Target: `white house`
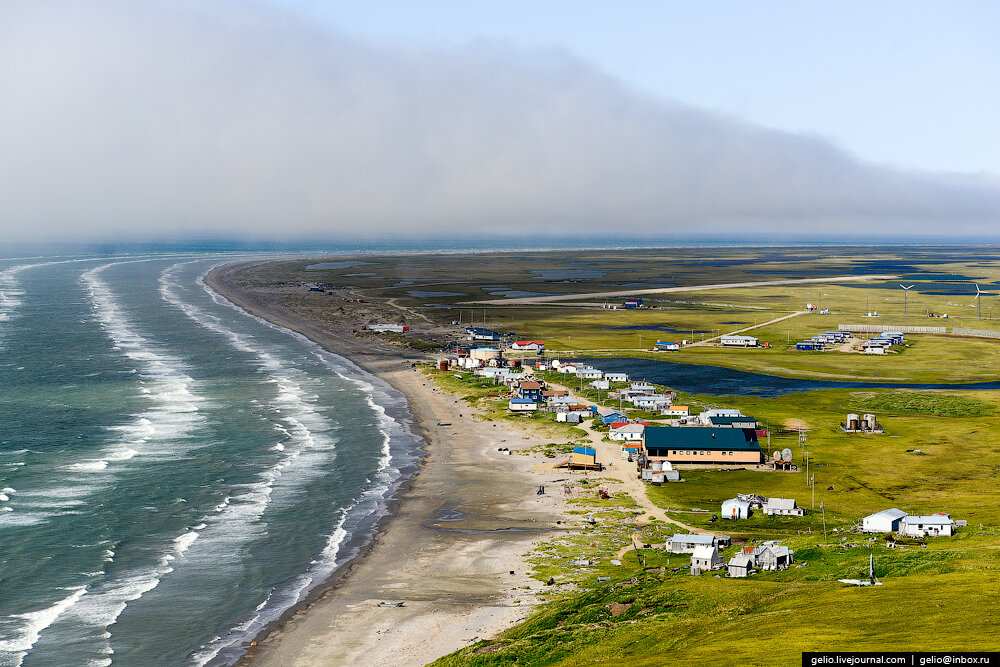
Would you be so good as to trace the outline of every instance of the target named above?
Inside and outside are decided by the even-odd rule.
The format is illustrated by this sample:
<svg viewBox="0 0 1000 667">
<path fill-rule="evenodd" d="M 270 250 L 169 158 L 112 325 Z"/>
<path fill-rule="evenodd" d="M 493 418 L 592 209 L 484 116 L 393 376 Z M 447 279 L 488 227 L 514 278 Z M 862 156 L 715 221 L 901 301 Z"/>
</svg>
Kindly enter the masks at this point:
<svg viewBox="0 0 1000 667">
<path fill-rule="evenodd" d="M 927 516 L 909 516 L 903 517 L 900 523 L 900 532 L 911 537 L 936 536 L 951 536 L 954 532 L 954 522 L 946 512 Z"/>
<path fill-rule="evenodd" d="M 562 374 L 576 374 L 579 367 L 576 365 L 566 363 L 568 364 L 562 364 L 558 366 L 558 372 Z"/>
<path fill-rule="evenodd" d="M 588 382 L 588 387 L 599 390 L 605 390 L 605 391 L 610 389 L 610 382 L 606 379 L 602 379 L 600 380 L 595 380 L 589 383 Z"/>
<path fill-rule="evenodd" d="M 723 535 L 718 536 L 714 535 L 688 534 L 677 533 L 671 536 L 665 543 L 665 550 L 672 553 L 694 553 L 695 549 L 700 546 L 727 546 L 730 542 L 730 537 Z"/>
<path fill-rule="evenodd" d="M 759 339 L 753 336 L 733 335 L 722 335 L 719 340 L 722 346 L 743 347 L 757 347 L 759 344 Z"/>
<path fill-rule="evenodd" d="M 750 514 L 750 506 L 749 502 L 741 500 L 737 497 L 723 502 L 721 506 L 721 518 L 735 520 L 748 518 Z"/>
<path fill-rule="evenodd" d="M 877 534 L 894 532 L 900 529 L 900 524 L 902 519 L 907 516 L 907 513 L 894 507 L 874 514 L 867 516 L 862 519 L 862 532 Z"/>
<path fill-rule="evenodd" d="M 544 350 L 544 342 L 540 341 L 516 341 L 511 346 L 511 350 L 522 351 L 528 351 L 539 352 Z"/>
<path fill-rule="evenodd" d="M 691 558 L 691 568 L 698 568 L 703 571 L 717 569 L 723 567 L 724 561 L 719 553 L 717 547 L 709 545 L 700 545 L 695 548 Z"/>
<path fill-rule="evenodd" d="M 797 508 L 795 499 L 775 498 L 768 498 L 764 504 L 762 510 L 766 515 L 803 516 L 806 511 L 802 508 Z"/>
<path fill-rule="evenodd" d="M 531 399 L 523 398 L 511 398 L 508 406 L 511 411 L 521 411 L 525 412 L 530 411 L 536 411 L 538 407 L 537 403 Z"/>
<path fill-rule="evenodd" d="M 663 409 L 670 405 L 670 398 L 663 395 L 651 395 L 647 396 L 637 396 L 632 401 L 633 405 L 638 409 L 654 411 Z"/>
<path fill-rule="evenodd" d="M 749 576 L 752 571 L 754 563 L 750 555 L 738 554 L 731 558 L 727 565 L 728 575 L 735 578 L 741 578 Z"/>
<path fill-rule="evenodd" d="M 606 372 L 605 375 L 605 379 L 611 382 L 620 383 L 628 382 L 629 380 L 627 373 L 621 372 Z"/>
<path fill-rule="evenodd" d="M 609 438 L 613 441 L 641 441 L 644 433 L 645 424 L 627 424 L 621 427 L 609 429 Z"/>
<path fill-rule="evenodd" d="M 603 373 L 601 370 L 594 368 L 579 368 L 576 372 L 576 374 L 579 378 L 584 379 L 599 380 L 603 378 Z"/>
<path fill-rule="evenodd" d="M 657 392 L 656 387 L 652 385 L 644 383 L 638 383 L 632 382 L 628 390 L 631 392 L 646 394 L 653 394 Z"/>
<path fill-rule="evenodd" d="M 679 418 L 681 417 L 689 417 L 689 406 L 683 405 L 672 405 L 662 410 L 662 414 L 666 416 Z"/>
</svg>

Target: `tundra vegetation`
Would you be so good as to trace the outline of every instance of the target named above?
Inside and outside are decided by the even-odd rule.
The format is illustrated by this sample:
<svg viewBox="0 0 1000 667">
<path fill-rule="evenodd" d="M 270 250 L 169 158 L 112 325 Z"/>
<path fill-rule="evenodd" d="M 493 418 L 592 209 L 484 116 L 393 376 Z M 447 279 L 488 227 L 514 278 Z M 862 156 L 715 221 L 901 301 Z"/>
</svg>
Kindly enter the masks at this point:
<svg viewBox="0 0 1000 667">
<path fill-rule="evenodd" d="M 1000 390 L 905 388 L 826 389 L 771 397 L 682 395 L 676 400 L 697 410 L 712 406 L 740 408 L 770 430 L 767 452 L 790 448 L 800 471 L 683 469 L 683 482 L 647 488 L 648 495 L 669 517 L 697 528 L 732 535 L 734 545 L 722 551 L 727 560 L 743 546 L 776 538 L 795 551 L 795 563 L 786 571 L 757 573 L 745 580 L 688 573 L 689 556 L 666 553 L 661 546 L 677 527 L 650 519 L 626 493 L 598 475 L 568 475 L 570 519 L 528 554 L 542 604 L 520 625 L 439 660 L 436 665 L 662 665 L 676 660 L 693 665 L 796 664 L 805 650 L 996 650 L 1000 608 L 996 593 L 1000 571 L 1000 524 L 996 507 L 1000 460 L 995 435 L 1000 427 Z M 519 339 L 544 340 L 549 357 L 644 357 L 810 379 L 955 385 L 1000 380 L 1000 339 L 952 334 L 953 327 L 1000 332 L 1000 251 L 996 248 L 701 248 L 565 251 L 365 258 L 365 269 L 305 270 L 314 260 L 293 260 L 245 269 L 240 279 L 274 293 L 289 308 L 331 324 L 406 323 L 414 330 L 392 340 L 416 349 L 462 336 L 454 321 L 516 333 Z M 473 404 L 479 418 L 527 424 L 534 435 L 523 447 L 554 457 L 586 441 L 584 430 L 555 422 L 551 413 L 510 414 L 492 381 L 427 368 L 428 377 Z M 795 343 L 840 325 L 864 323 L 888 330 L 902 326 L 944 326 L 947 334 L 906 334 L 906 344 L 881 357 L 831 349 L 821 352 L 795 351 Z M 863 516 L 890 507 L 921 514 L 943 511 L 969 522 L 953 536 L 894 542 L 852 531 Z M 641 294 L 647 308 L 610 310 L 625 297 L 587 297 L 598 292 L 885 273 L 893 278 L 856 282 L 776 285 Z M 712 520 L 722 501 L 741 492 L 793 499 L 809 513 L 803 517 L 768 517 L 759 512 L 743 521 Z M 731 349 L 699 344 L 671 352 L 649 352 L 656 340 L 700 340 L 746 328 L 771 348 Z M 846 434 L 839 427 L 848 412 L 875 412 L 885 434 Z M 576 294 L 569 302 L 497 305 L 480 302 L 542 294 Z M 866 576 L 870 552 L 883 585 L 876 589 L 846 587 L 835 580 Z M 331 293 L 304 290 L 309 282 L 324 282 Z M 899 283 L 916 284 L 905 303 Z M 804 313 L 809 303 L 831 313 Z M 975 282 L 985 290 L 977 309 Z M 586 398 L 596 401 L 602 394 L 587 389 Z M 630 411 L 632 417 L 658 417 Z"/>
</svg>

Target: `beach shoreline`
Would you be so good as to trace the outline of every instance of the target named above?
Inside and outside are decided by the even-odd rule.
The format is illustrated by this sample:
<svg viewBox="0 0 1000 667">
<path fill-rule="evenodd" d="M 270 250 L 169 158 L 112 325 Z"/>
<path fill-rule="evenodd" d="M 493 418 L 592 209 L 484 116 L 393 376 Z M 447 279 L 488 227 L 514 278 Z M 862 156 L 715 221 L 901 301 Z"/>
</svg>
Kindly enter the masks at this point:
<svg viewBox="0 0 1000 667">
<path fill-rule="evenodd" d="M 513 426 L 474 419 L 472 407 L 439 389 L 412 365 L 428 357 L 408 350 L 388 350 L 354 336 L 350 325 L 311 320 L 282 306 L 263 292 L 243 289 L 233 279 L 236 272 L 265 262 L 234 263 L 216 267 L 205 276 L 205 284 L 236 306 L 275 325 L 298 332 L 329 351 L 343 357 L 402 392 L 407 399 L 415 433 L 424 438 L 424 455 L 417 470 L 390 500 L 388 514 L 379 521 L 372 538 L 353 559 L 261 633 L 238 661 L 237 665 L 422 665 L 509 627 L 529 615 L 539 583 L 528 576 L 529 568 L 523 557 L 534 542 L 564 528 L 555 524 L 563 516 L 563 502 L 553 494 L 536 495 L 537 485 L 554 482 L 555 473 L 530 472 L 538 457 L 512 455 L 499 449 L 532 444 L 530 435 Z M 402 601 L 403 607 L 380 607 L 381 601 Z"/>
</svg>

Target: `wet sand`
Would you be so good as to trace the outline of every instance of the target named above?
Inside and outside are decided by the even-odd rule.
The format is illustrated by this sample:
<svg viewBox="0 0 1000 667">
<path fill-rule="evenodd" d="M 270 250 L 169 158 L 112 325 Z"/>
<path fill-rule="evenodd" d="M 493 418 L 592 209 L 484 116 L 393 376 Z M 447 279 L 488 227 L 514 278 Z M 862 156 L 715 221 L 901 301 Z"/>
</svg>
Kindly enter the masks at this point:
<svg viewBox="0 0 1000 667">
<path fill-rule="evenodd" d="M 470 406 L 439 390 L 410 364 L 426 358 L 419 354 L 380 349 L 353 336 L 349 325 L 309 320 L 279 305 L 275 297 L 263 291 L 242 289 L 233 282 L 233 272 L 244 264 L 218 267 L 205 278 L 210 287 L 244 309 L 271 322 L 296 331 L 386 380 L 407 396 L 417 431 L 428 444 L 419 471 L 398 497 L 393 514 L 383 520 L 372 544 L 307 601 L 290 611 L 284 619 L 258 638 L 259 645 L 249 649 L 239 664 L 259 666 L 422 665 L 480 639 L 489 637 L 528 616 L 539 582 L 529 579 L 523 557 L 535 540 L 550 536 L 562 514 L 563 500 L 555 494 L 536 495 L 537 486 L 565 477 L 565 473 L 530 472 L 529 468 L 545 459 L 496 451 L 501 447 L 517 448 L 538 443 L 527 432 L 473 418 Z M 403 601 L 403 607 L 379 607 L 381 601 Z"/>
</svg>

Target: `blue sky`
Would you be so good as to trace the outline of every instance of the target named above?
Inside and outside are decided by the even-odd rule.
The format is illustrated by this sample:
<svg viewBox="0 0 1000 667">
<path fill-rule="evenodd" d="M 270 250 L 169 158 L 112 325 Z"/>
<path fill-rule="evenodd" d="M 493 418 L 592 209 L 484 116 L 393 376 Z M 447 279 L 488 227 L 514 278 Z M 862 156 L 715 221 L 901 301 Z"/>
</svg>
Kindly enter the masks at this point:
<svg viewBox="0 0 1000 667">
<path fill-rule="evenodd" d="M 497 40 L 524 51 L 563 49 L 644 91 L 722 112 L 763 126 L 820 135 L 862 158 L 904 167 L 939 170 L 1000 172 L 1000 84 L 1000 3 L 903 1 L 853 2 L 596 2 L 592 0 L 508 1 L 496 2 L 445 0 L 351 2 L 318 2 L 314 0 L 283 0 L 280 5 L 338 30 L 391 44 L 455 49 L 480 39 Z"/>
</svg>

